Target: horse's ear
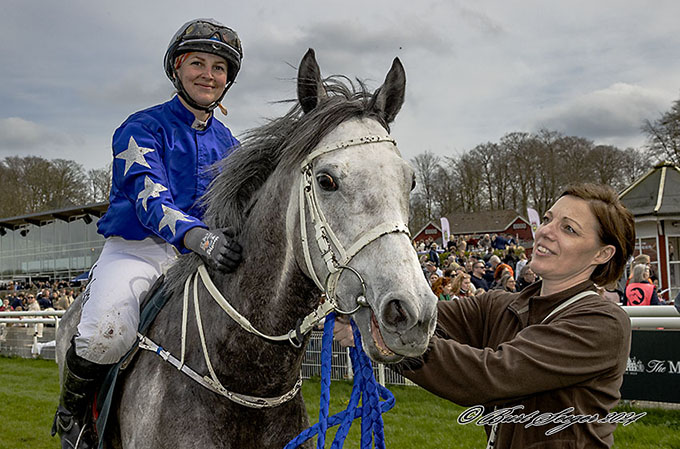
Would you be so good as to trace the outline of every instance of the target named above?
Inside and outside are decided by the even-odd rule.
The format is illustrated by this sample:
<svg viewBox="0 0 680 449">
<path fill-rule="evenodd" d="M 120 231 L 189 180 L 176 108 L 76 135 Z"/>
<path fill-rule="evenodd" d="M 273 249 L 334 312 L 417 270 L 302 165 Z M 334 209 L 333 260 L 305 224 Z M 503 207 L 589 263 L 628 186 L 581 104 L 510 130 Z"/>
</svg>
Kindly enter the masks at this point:
<svg viewBox="0 0 680 449">
<path fill-rule="evenodd" d="M 372 109 L 380 115 L 388 125 L 394 120 L 404 101 L 406 80 L 405 71 L 399 58 L 395 58 L 391 67 L 382 86 L 375 91 L 372 101 Z"/>
<path fill-rule="evenodd" d="M 315 108 L 319 104 L 319 99 L 325 96 L 325 90 L 322 84 L 320 70 L 317 62 L 315 58 L 315 54 L 314 50 L 310 48 L 302 59 L 298 71 L 297 87 L 298 99 L 304 112 L 307 113 Z"/>
</svg>

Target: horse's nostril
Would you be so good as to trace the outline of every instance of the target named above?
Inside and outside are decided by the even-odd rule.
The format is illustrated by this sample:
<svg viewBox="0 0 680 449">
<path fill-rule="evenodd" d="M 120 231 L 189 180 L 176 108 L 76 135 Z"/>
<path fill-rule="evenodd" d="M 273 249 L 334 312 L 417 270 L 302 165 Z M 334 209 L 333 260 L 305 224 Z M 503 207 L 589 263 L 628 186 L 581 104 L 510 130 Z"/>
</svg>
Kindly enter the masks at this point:
<svg viewBox="0 0 680 449">
<path fill-rule="evenodd" d="M 407 326 L 409 320 L 409 316 L 407 312 L 403 307 L 401 301 L 397 300 L 390 300 L 385 309 L 385 320 L 388 324 L 397 328 L 403 328 Z"/>
</svg>

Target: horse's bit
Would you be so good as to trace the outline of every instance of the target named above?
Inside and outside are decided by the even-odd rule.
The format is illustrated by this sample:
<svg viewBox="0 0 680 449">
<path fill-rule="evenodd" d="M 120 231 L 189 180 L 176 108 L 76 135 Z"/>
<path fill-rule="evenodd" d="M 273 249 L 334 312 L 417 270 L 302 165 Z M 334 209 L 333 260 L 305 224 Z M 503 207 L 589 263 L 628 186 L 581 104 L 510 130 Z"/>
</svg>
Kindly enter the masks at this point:
<svg viewBox="0 0 680 449">
<path fill-rule="evenodd" d="M 184 290 L 183 305 L 181 349 L 182 354 L 179 360 L 145 336 L 138 334 L 140 348 L 155 352 L 178 369 L 203 386 L 241 405 L 252 408 L 269 408 L 278 406 L 293 398 L 301 388 L 302 380 L 300 376 L 292 389 L 283 395 L 271 398 L 263 398 L 245 395 L 229 391 L 219 381 L 212 367 L 208 353 L 201 318 L 198 300 L 198 281 L 199 277 L 213 298 L 224 311 L 245 330 L 267 340 L 276 342 L 289 341 L 295 348 L 300 348 L 304 336 L 318 324 L 330 313 L 351 314 L 368 305 L 366 297 L 366 287 L 363 276 L 348 264 L 367 245 L 385 235 L 396 233 L 410 234 L 406 224 L 399 222 L 394 223 L 384 222 L 364 233 L 346 250 L 333 232 L 318 203 L 312 163 L 317 157 L 330 152 L 356 146 L 384 142 L 391 143 L 398 155 L 395 140 L 388 136 L 369 135 L 360 138 L 343 141 L 317 149 L 308 155 L 301 164 L 302 173 L 299 192 L 299 201 L 301 237 L 306 266 L 310 276 L 317 286 L 325 295 L 325 299 L 316 309 L 299 321 L 297 326 L 284 334 L 276 336 L 266 335 L 258 330 L 228 302 L 213 283 L 204 265 L 200 265 L 195 273 L 187 279 Z M 189 293 L 192 280 L 195 315 L 205 361 L 211 377 L 202 376 L 184 364 Z M 357 305 L 353 310 L 345 311 L 341 310 L 337 302 L 336 291 L 340 276 L 345 269 L 353 273 L 361 283 L 362 293 L 357 299 Z M 323 285 L 311 261 L 305 206 L 309 207 L 309 214 L 315 233 L 315 238 L 328 272 Z"/>
</svg>

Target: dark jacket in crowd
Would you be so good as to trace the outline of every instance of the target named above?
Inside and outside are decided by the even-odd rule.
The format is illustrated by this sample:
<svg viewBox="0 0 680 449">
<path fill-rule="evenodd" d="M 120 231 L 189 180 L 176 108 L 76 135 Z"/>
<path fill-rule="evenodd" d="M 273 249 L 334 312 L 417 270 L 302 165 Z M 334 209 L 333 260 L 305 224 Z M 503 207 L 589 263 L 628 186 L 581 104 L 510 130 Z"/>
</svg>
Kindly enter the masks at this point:
<svg viewBox="0 0 680 449">
<path fill-rule="evenodd" d="M 470 276 L 471 282 L 477 289 L 484 289 L 485 291 L 489 291 L 489 286 L 488 282 L 484 279 L 482 278 L 478 278 L 473 275 Z"/>
</svg>

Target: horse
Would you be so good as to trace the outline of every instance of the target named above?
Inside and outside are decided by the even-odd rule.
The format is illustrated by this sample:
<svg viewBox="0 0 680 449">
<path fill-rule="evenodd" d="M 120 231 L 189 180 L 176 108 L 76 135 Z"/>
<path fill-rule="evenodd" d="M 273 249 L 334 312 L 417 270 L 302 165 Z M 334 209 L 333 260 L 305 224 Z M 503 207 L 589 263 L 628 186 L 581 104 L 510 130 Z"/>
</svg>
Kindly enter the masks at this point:
<svg viewBox="0 0 680 449">
<path fill-rule="evenodd" d="M 248 132 L 239 148 L 221 163 L 204 199 L 206 224 L 212 228 L 230 228 L 235 232 L 246 256 L 234 274 L 206 271 L 197 255 L 182 255 L 166 273 L 163 290 L 169 299 L 145 334 L 170 354 L 182 354 L 181 364 L 209 380 L 200 385 L 149 351 L 140 351 L 121 375 L 104 446 L 114 448 L 218 447 L 223 448 L 281 448 L 309 424 L 301 392 L 299 377 L 309 330 L 330 309 L 351 315 L 360 330 L 364 349 L 375 362 L 393 363 L 423 354 L 435 329 L 437 300 L 427 284 L 408 234 L 409 196 L 415 182 L 414 170 L 401 156 L 388 130 L 404 102 L 406 77 L 401 61 L 395 58 L 382 86 L 371 94 L 361 81 L 358 88 L 347 77 L 335 76 L 323 80 L 313 49 L 308 50 L 298 68 L 296 104 L 284 115 Z M 59 327 L 58 348 L 61 362 L 76 328 L 82 304 L 77 300 L 64 316 Z M 214 299 L 215 295 L 227 301 L 236 314 L 227 316 L 228 307 Z M 210 277 L 203 281 L 196 273 L 202 270 Z M 262 336 L 283 334 L 279 340 Z"/>
</svg>

